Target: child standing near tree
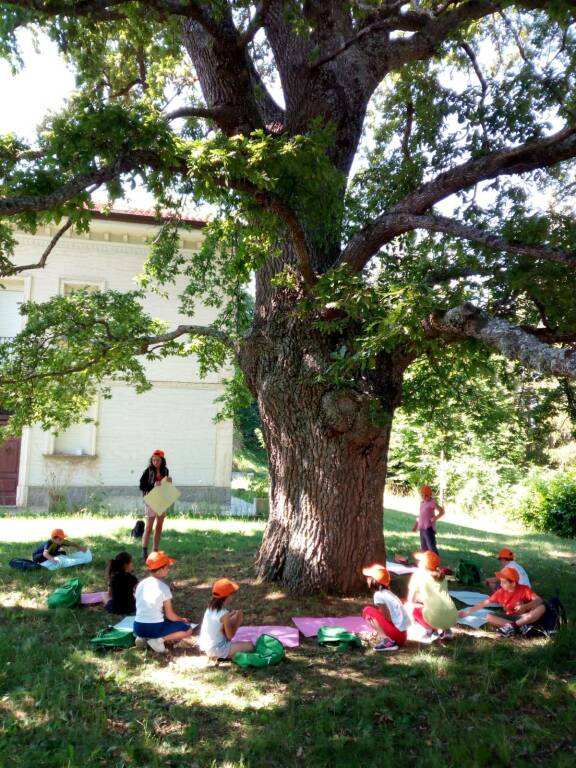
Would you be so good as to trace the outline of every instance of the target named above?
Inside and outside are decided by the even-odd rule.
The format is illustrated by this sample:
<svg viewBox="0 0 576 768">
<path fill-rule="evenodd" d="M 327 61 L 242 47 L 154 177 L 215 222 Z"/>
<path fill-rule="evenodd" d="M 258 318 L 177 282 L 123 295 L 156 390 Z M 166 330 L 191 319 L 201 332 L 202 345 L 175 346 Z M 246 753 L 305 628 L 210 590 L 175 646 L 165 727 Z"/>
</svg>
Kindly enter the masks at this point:
<svg viewBox="0 0 576 768">
<path fill-rule="evenodd" d="M 440 506 L 433 497 L 432 488 L 428 485 L 423 485 L 420 489 L 421 499 L 418 518 L 413 527 L 414 532 L 418 530 L 420 535 L 420 545 L 422 551 L 431 551 L 438 554 L 436 542 L 436 524 L 439 519 L 444 516 L 445 512 L 444 508 Z"/>
<path fill-rule="evenodd" d="M 255 649 L 251 642 L 239 641 L 233 641 L 234 636 L 241 625 L 243 620 L 243 610 L 229 610 L 228 606 L 233 596 L 240 587 L 237 583 L 226 578 L 220 578 L 213 584 L 211 598 L 203 618 L 199 638 L 199 649 L 209 657 L 216 659 L 228 659 L 238 652 L 251 652 Z"/>
<path fill-rule="evenodd" d="M 148 467 L 144 471 L 140 479 L 139 487 L 144 496 L 145 496 L 157 486 L 165 481 L 172 482 L 166 462 L 164 450 L 156 449 L 151 455 Z M 142 558 L 145 563 L 148 556 L 148 549 L 150 537 L 155 526 L 153 546 L 153 551 L 158 551 L 159 547 L 165 518 L 167 513 L 158 514 L 149 505 L 144 502 L 145 515 L 146 519 L 145 528 L 142 540 Z"/>
<path fill-rule="evenodd" d="M 375 652 L 388 652 L 395 651 L 406 643 L 409 618 L 400 599 L 389 589 L 390 575 L 387 569 L 382 564 L 374 564 L 363 569 L 362 574 L 366 576 L 368 587 L 375 590 L 373 598 L 374 606 L 366 606 L 362 612 L 362 617 L 372 626 L 379 636 L 379 641 L 374 647 Z"/>
</svg>

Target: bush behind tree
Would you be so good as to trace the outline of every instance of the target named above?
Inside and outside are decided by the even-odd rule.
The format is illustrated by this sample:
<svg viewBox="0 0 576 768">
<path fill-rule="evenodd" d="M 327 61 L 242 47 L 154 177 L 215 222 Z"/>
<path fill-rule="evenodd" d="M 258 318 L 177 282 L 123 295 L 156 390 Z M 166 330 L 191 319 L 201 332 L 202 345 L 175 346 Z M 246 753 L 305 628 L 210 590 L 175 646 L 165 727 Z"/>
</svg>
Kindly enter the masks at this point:
<svg viewBox="0 0 576 768">
<path fill-rule="evenodd" d="M 576 470 L 559 471 L 552 474 L 548 473 L 544 475 L 539 473 L 531 476 L 525 485 L 523 496 L 512 514 L 526 526 L 540 532 L 553 533 L 564 538 L 576 538 Z"/>
</svg>

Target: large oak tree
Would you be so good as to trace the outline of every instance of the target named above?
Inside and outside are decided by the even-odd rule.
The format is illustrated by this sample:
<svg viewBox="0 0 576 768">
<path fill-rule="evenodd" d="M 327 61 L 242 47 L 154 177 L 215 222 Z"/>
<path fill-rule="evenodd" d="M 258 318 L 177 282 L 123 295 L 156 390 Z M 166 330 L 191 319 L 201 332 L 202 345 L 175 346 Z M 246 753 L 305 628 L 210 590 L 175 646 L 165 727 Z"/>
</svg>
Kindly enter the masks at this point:
<svg viewBox="0 0 576 768">
<path fill-rule="evenodd" d="M 3 349 L 0 397 L 13 412 L 13 429 L 38 420 L 48 429 L 67 425 L 111 377 L 146 387 L 142 358 L 195 352 L 206 368 L 233 356 L 259 406 L 270 463 L 271 511 L 257 565 L 260 576 L 299 591 L 349 591 L 358 586 L 361 565 L 384 557 L 383 496 L 390 431 L 408 367 L 444 366 L 448 387 L 451 369 L 442 352 L 459 344 L 459 362 L 484 347 L 545 374 L 576 379 L 575 230 L 571 203 L 576 152 L 575 91 L 576 44 L 573 1 L 419 0 L 265 0 L 253 5 L 247 0 L 29 0 L 0 2 L 1 53 L 17 62 L 17 29 L 33 25 L 47 32 L 76 69 L 78 89 L 62 112 L 46 119 L 33 146 L 11 135 L 0 142 L 2 274 L 12 275 L 43 266 L 64 229 L 88 227 L 92 192 L 106 188 L 111 201 L 122 195 L 122 186 L 139 180 L 174 217 L 152 245 L 141 290 L 150 290 L 183 275 L 182 311 L 191 315 L 196 297 L 222 307 L 214 327 L 159 328 L 140 309 L 141 292 L 82 294 L 26 306 L 27 329 Z M 190 201 L 210 203 L 217 212 L 201 252 L 191 257 L 178 252 L 180 213 Z M 50 247 L 32 266 L 13 263 L 11 223 L 28 230 L 47 223 L 62 225 Z M 256 276 L 255 308 L 249 315 L 242 291 L 254 271 Z"/>
</svg>

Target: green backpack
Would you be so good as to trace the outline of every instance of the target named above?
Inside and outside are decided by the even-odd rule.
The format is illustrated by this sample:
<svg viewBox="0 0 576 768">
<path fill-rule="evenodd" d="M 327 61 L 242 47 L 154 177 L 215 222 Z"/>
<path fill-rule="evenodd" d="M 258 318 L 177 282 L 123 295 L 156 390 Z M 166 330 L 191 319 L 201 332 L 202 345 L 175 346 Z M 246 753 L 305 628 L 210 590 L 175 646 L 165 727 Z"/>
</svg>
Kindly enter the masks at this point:
<svg viewBox="0 0 576 768">
<path fill-rule="evenodd" d="M 482 576 L 480 570 L 474 563 L 464 560 L 459 560 L 458 564 L 455 570 L 454 574 L 457 580 L 462 584 L 466 586 L 472 586 L 482 582 Z"/>
<path fill-rule="evenodd" d="M 79 578 L 74 578 L 69 580 L 59 587 L 48 597 L 47 602 L 48 608 L 74 607 L 80 603 L 82 586 L 82 583 Z"/>
<path fill-rule="evenodd" d="M 253 667 L 258 668 L 277 665 L 285 656 L 285 651 L 284 647 L 280 641 L 272 636 L 267 634 L 262 634 L 256 641 L 254 652 L 236 652 L 232 658 L 232 661 L 242 668 Z"/>
<path fill-rule="evenodd" d="M 135 645 L 135 638 L 132 629 L 119 629 L 112 626 L 107 627 L 107 628 L 100 630 L 96 636 L 89 641 L 94 649 L 100 649 L 129 648 Z"/>
<path fill-rule="evenodd" d="M 355 648 L 362 647 L 362 643 L 358 635 L 342 627 L 332 626 L 325 626 L 319 628 L 317 635 L 319 645 L 325 647 L 334 647 L 340 650 L 347 650 L 351 648 Z"/>
</svg>

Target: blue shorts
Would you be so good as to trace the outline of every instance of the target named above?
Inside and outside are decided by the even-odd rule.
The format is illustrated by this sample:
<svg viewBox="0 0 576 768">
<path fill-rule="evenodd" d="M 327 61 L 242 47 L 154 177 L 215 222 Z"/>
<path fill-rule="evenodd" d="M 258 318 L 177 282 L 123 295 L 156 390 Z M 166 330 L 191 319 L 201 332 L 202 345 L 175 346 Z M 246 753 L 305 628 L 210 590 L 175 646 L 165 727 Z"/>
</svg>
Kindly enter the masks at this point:
<svg viewBox="0 0 576 768">
<path fill-rule="evenodd" d="M 134 622 L 133 632 L 136 637 L 140 637 L 150 639 L 162 638 L 180 631 L 187 631 L 191 628 L 187 622 L 165 620 L 161 622 L 150 623 Z"/>
</svg>

